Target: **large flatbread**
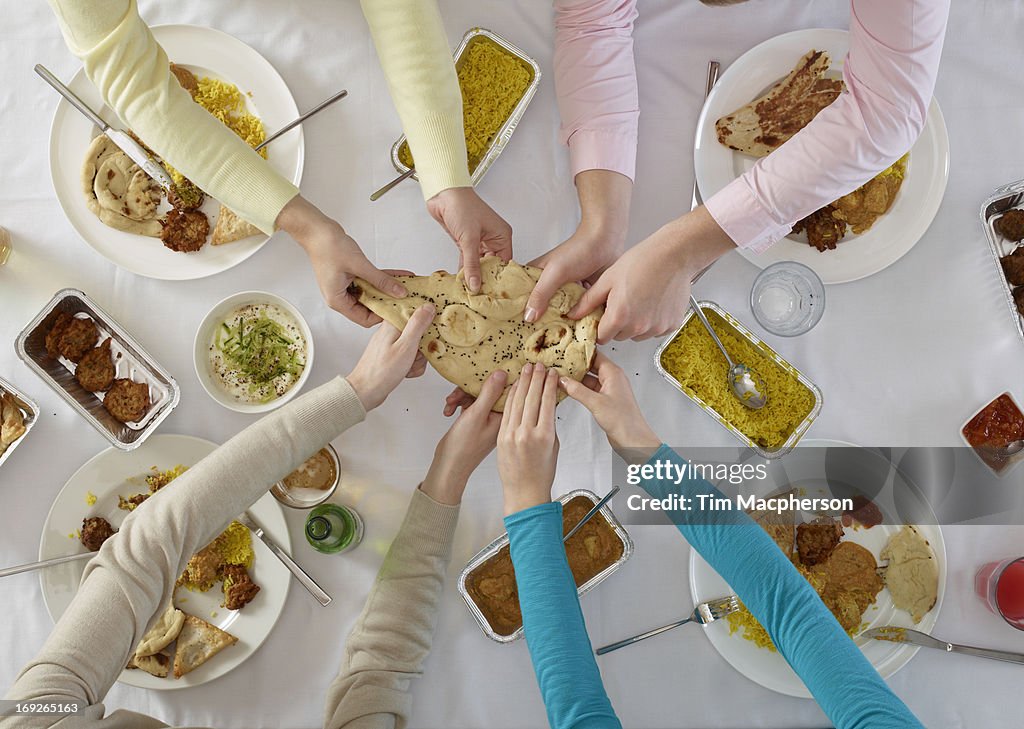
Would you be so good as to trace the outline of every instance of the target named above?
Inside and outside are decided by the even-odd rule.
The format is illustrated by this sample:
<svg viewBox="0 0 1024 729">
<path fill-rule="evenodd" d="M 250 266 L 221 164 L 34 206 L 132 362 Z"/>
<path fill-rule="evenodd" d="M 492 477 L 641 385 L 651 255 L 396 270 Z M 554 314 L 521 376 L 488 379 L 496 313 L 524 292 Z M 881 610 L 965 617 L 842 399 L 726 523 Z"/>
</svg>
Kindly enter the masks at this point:
<svg viewBox="0 0 1024 729">
<path fill-rule="evenodd" d="M 136 660 L 159 653 L 177 638 L 183 627 L 185 620 L 185 615 L 182 611 L 177 609 L 169 602 L 165 609 L 153 625 L 142 638 L 134 653 Z"/>
<path fill-rule="evenodd" d="M 241 218 L 225 206 L 221 205 L 213 232 L 211 241 L 213 245 L 221 245 L 244 239 L 261 233 L 260 229 Z"/>
<path fill-rule="evenodd" d="M 152 237 L 159 237 L 162 229 L 157 210 L 161 200 L 162 190 L 153 180 L 105 135 L 101 134 L 94 139 L 88 148 L 82 171 L 82 189 L 88 209 L 105 224 L 117 230 Z"/>
<path fill-rule="evenodd" d="M 175 678 L 179 678 L 194 670 L 226 648 L 235 644 L 238 639 L 234 636 L 193 615 L 186 615 L 183 627 L 177 638 L 177 645 L 173 668 Z"/>
<path fill-rule="evenodd" d="M 765 94 L 733 112 L 717 120 L 716 129 L 718 141 L 731 149 L 757 157 L 764 157 L 779 147 L 805 126 L 823 109 L 835 101 L 844 88 L 843 81 L 824 77 L 830 65 L 829 55 L 822 51 L 812 50 L 805 55 L 788 75 Z"/>
<path fill-rule="evenodd" d="M 597 328 L 602 308 L 577 321 L 566 316 L 583 294 L 583 288 L 573 282 L 556 291 L 547 310 L 537 323 L 525 323 L 523 317 L 528 299 L 540 276 L 542 270 L 490 256 L 481 260 L 482 283 L 479 294 L 470 294 L 462 275 L 439 271 L 429 276 L 399 276 L 410 295 L 400 299 L 387 295 L 365 281 L 358 280 L 349 288 L 362 303 L 386 321 L 401 329 L 419 306 L 429 302 L 436 307 L 436 317 L 420 341 L 420 349 L 437 371 L 468 394 L 478 397 L 483 383 L 491 373 L 500 368 L 509 373 L 508 384 L 493 409 L 502 412 L 509 385 L 515 381 L 526 363 L 540 363 L 578 381 L 586 375 L 596 350 Z"/>
</svg>

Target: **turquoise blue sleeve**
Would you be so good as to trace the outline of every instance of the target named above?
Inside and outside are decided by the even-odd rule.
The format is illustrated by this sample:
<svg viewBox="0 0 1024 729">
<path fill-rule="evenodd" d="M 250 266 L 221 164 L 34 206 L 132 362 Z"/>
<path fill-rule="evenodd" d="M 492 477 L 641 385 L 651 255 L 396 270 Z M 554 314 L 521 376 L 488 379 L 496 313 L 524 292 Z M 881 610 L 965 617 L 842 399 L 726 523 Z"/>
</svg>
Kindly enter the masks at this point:
<svg viewBox="0 0 1024 729">
<path fill-rule="evenodd" d="M 763 529 L 744 513 L 735 511 L 700 511 L 665 511 L 694 549 L 724 578 L 767 631 L 778 649 L 802 680 L 837 729 L 904 729 L 923 726 L 890 689 L 845 632 L 811 587 Z M 671 495 L 723 494 L 704 479 L 691 479 L 677 485 L 669 481 L 649 480 L 641 485 L 652 497 L 661 498 Z M 663 445 L 648 462 L 687 463 L 677 453 Z"/>
<path fill-rule="evenodd" d="M 556 502 L 539 505 L 506 517 L 505 523 L 510 539 L 511 556 L 515 570 L 526 641 L 552 729 L 622 729 L 606 694 L 591 646 L 580 607 L 575 583 L 563 545 L 562 505 Z"/>
</svg>

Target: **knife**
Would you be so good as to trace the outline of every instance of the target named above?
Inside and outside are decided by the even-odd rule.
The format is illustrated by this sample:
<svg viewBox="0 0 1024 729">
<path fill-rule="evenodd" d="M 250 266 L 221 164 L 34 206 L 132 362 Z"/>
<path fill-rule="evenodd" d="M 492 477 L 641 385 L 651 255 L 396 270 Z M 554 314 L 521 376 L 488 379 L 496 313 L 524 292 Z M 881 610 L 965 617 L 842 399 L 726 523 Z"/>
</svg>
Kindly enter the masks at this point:
<svg viewBox="0 0 1024 729">
<path fill-rule="evenodd" d="M 292 573 L 299 582 L 322 606 L 326 606 L 332 601 L 332 597 L 323 590 L 310 575 L 305 572 L 294 560 L 265 533 L 263 529 L 252 517 L 253 516 L 247 511 L 236 519 L 246 527 L 267 546 L 270 550 Z"/>
<path fill-rule="evenodd" d="M 173 180 L 162 165 L 125 131 L 113 128 L 108 124 L 47 69 L 38 63 L 35 67 L 35 72 L 57 91 L 74 107 L 97 126 L 101 131 L 153 180 L 167 191 L 174 187 Z"/>
<path fill-rule="evenodd" d="M 908 643 L 924 647 L 942 650 L 948 653 L 959 653 L 1013 663 L 1024 664 L 1024 654 L 991 649 L 986 649 L 955 644 L 939 640 L 922 632 L 902 627 L 892 626 L 886 626 L 868 630 L 863 633 L 865 637 L 899 643 Z"/>
</svg>

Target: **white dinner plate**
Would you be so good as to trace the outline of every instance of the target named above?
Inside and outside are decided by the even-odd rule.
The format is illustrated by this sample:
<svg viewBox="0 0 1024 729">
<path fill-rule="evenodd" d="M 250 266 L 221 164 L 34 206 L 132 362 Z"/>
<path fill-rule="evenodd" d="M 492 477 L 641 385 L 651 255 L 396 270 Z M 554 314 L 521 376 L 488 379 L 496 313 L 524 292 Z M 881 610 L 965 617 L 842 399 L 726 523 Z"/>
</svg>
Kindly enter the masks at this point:
<svg viewBox="0 0 1024 729">
<path fill-rule="evenodd" d="M 778 261 L 796 261 L 812 268 L 826 284 L 850 282 L 872 275 L 895 263 L 921 239 L 937 213 L 945 191 L 949 169 L 949 141 L 943 118 L 937 102 L 933 98 L 924 130 L 911 150 L 905 180 L 891 209 L 861 236 L 849 232 L 833 251 L 820 252 L 806 243 L 806 234 L 786 237 L 761 254 L 739 248 L 740 254 L 762 269 Z M 788 74 L 802 56 L 812 49 L 827 51 L 832 61 L 832 71 L 838 74 L 850 47 L 847 31 L 828 29 L 807 29 L 776 36 L 749 50 L 725 71 L 704 106 L 696 132 L 694 159 L 696 179 L 702 197 L 705 201 L 754 166 L 755 158 L 729 149 L 718 142 L 715 130 L 717 120 L 751 101 Z"/>
<path fill-rule="evenodd" d="M 779 693 L 800 698 L 812 698 L 808 689 L 782 656 L 745 639 L 741 630 L 730 634 L 728 619 L 721 619 L 705 627 L 704 631 L 714 648 L 734 669 L 754 682 Z M 936 623 L 943 600 L 947 574 L 946 553 L 941 529 L 935 523 L 916 525 L 922 535 L 930 544 L 937 558 L 939 569 L 938 593 L 935 606 L 915 626 L 909 614 L 895 607 L 888 589 L 884 588 L 864 614 L 862 630 L 889 625 L 901 626 L 930 633 Z M 883 678 L 888 678 L 905 665 L 919 650 L 918 646 L 868 639 L 859 635 L 853 638 L 865 656 Z M 695 604 L 734 593 L 725 580 L 695 551 L 691 549 L 689 570 L 691 595 Z M 899 531 L 901 526 L 881 524 L 868 529 L 846 529 L 843 540 L 857 543 L 869 550 L 877 558 L 891 535 Z M 854 447 L 850 444 L 833 441 L 816 440 L 803 442 L 798 448 L 817 447 L 823 451 L 827 446 Z M 809 498 L 817 495 L 811 490 L 807 490 Z"/>
<path fill-rule="evenodd" d="M 117 508 L 118 495 L 127 496 L 149 490 L 143 480 L 154 466 L 163 471 L 179 465 L 192 466 L 217 448 L 215 443 L 189 436 L 156 434 L 135 451 L 125 452 L 109 448 L 94 456 L 72 475 L 54 501 L 43 528 L 39 552 L 39 560 L 83 552 L 85 548 L 78 539 L 68 537 L 81 528 L 83 517 L 103 516 L 117 529 L 127 513 Z M 262 542 L 254 537 L 252 541 L 255 555 L 252 579 L 262 588 L 254 600 L 240 611 L 230 611 L 219 606 L 224 596 L 217 585 L 205 594 L 178 588 L 175 601 L 177 607 L 235 635 L 239 641 L 181 679 L 154 677 L 141 670 L 124 670 L 118 681 L 137 687 L 161 690 L 178 689 L 207 683 L 231 671 L 252 655 L 268 636 L 282 613 L 290 583 L 290 573 Z M 86 562 L 79 561 L 50 567 L 40 571 L 44 602 L 55 623 L 67 609 L 79 586 Z M 281 547 L 290 553 L 292 544 L 281 506 L 267 492 L 249 510 L 254 518 Z M 98 498 L 90 507 L 86 499 L 90 492 Z"/>
<path fill-rule="evenodd" d="M 140 275 L 163 280 L 183 280 L 200 278 L 224 271 L 247 259 L 266 243 L 268 236 L 261 234 L 240 241 L 218 246 L 207 243 L 200 251 L 192 253 L 175 252 L 165 247 L 159 239 L 118 231 L 103 224 L 87 207 L 81 187 L 81 171 L 87 148 L 100 130 L 62 98 L 54 115 L 50 136 L 50 170 L 57 198 L 73 227 L 92 248 L 119 267 Z M 230 82 L 246 95 L 247 110 L 261 118 L 268 136 L 298 116 L 296 103 L 284 81 L 270 63 L 251 47 L 226 33 L 209 28 L 187 25 L 165 25 L 152 27 L 153 35 L 172 61 L 198 74 Z M 304 157 L 303 133 L 300 126 L 268 145 L 268 161 L 273 169 L 298 186 L 301 179 Z M 113 111 L 105 105 L 97 89 L 80 69 L 67 86 L 113 127 L 127 128 Z M 215 225 L 219 203 L 208 198 L 202 209 Z"/>
</svg>

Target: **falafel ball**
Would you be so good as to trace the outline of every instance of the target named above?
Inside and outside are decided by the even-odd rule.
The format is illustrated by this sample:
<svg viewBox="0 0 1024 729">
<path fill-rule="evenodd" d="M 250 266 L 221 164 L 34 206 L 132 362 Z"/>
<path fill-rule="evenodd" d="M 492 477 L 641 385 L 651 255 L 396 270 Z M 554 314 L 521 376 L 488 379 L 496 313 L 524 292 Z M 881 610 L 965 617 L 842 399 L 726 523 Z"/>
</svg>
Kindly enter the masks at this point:
<svg viewBox="0 0 1024 729">
<path fill-rule="evenodd" d="M 52 358 L 56 359 L 60 354 L 59 346 L 60 340 L 68 326 L 71 322 L 73 317 L 69 313 L 62 311 L 58 315 L 45 338 L 45 345 L 48 355 Z"/>
<path fill-rule="evenodd" d="M 104 342 L 86 354 L 78 364 L 75 373 L 76 379 L 83 388 L 92 392 L 100 392 L 108 389 L 114 381 L 115 375 L 115 368 L 111 356 L 111 340 L 109 336 Z"/>
<path fill-rule="evenodd" d="M 85 354 L 95 347 L 99 337 L 99 332 L 94 322 L 87 318 L 73 318 L 68 324 L 60 337 L 58 346 L 60 354 L 72 362 L 77 363 L 82 359 Z"/>
<path fill-rule="evenodd" d="M 160 237 L 165 246 L 177 252 L 192 252 L 200 250 L 206 242 L 210 230 L 209 221 L 205 214 L 197 210 L 188 211 L 176 209 L 171 209 L 162 223 L 163 228 Z"/>
<path fill-rule="evenodd" d="M 105 409 L 117 420 L 123 423 L 132 422 L 137 422 L 143 418 L 151 405 L 148 385 L 135 382 L 129 379 L 122 378 L 115 380 L 103 399 Z"/>
<path fill-rule="evenodd" d="M 1017 209 L 1013 209 L 1004 213 L 1001 217 L 997 219 L 994 225 L 996 231 L 1010 241 L 1018 242 L 1024 239 L 1024 210 Z"/>
</svg>

